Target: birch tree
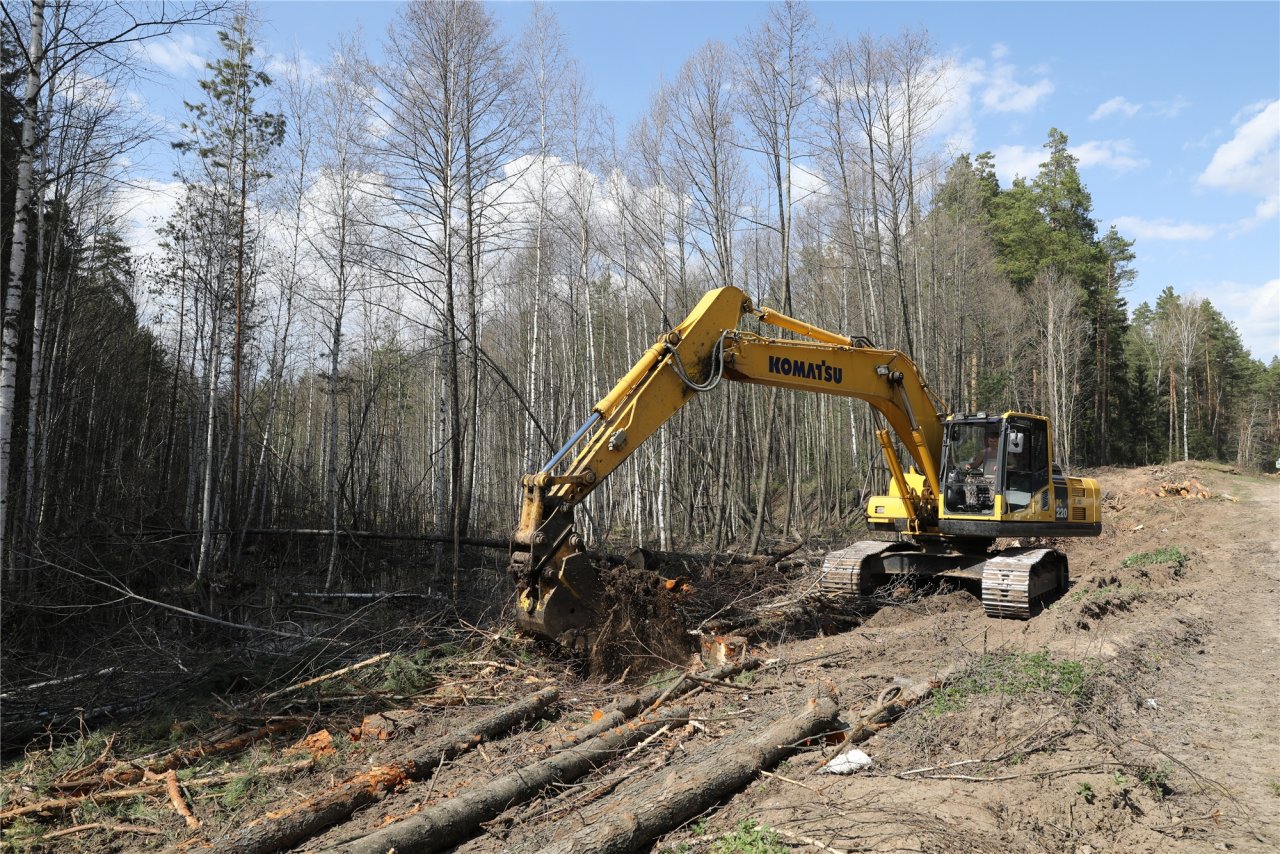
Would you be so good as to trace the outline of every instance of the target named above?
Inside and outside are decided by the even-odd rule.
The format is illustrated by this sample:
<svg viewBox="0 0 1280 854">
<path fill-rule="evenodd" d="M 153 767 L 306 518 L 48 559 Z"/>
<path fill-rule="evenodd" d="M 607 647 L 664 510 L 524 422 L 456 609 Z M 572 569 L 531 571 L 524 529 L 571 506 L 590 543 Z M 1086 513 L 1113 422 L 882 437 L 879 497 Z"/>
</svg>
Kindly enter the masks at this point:
<svg viewBox="0 0 1280 854">
<path fill-rule="evenodd" d="M 1034 342 L 1038 349 L 1043 388 L 1042 406 L 1053 422 L 1054 457 L 1066 470 L 1072 464 L 1073 440 L 1078 403 L 1081 358 L 1087 339 L 1087 325 L 1082 311 L 1081 296 L 1078 285 L 1056 268 L 1048 268 L 1037 275 L 1027 307 L 1038 334 Z M 1028 367 L 1024 359 L 1016 365 L 1024 377 Z"/>
<path fill-rule="evenodd" d="M 391 201 L 399 208 L 403 224 L 396 236 L 406 244 L 403 282 L 433 313 L 438 324 L 442 383 L 439 398 L 449 464 L 437 469 L 437 528 L 454 540 L 452 574 L 455 591 L 464 506 L 460 494 L 466 438 L 461 362 L 465 325 L 460 319 L 460 303 L 467 280 L 466 204 L 470 186 L 480 179 L 473 165 L 487 162 L 486 176 L 497 168 L 490 153 L 508 144 L 506 110 L 514 83 L 494 19 L 481 5 L 453 0 L 410 3 L 387 40 L 388 62 L 376 71 L 382 91 L 380 110 L 383 162 L 389 173 Z"/>
<path fill-rule="evenodd" d="M 23 284 L 29 228 L 33 207 L 33 171 L 35 156 L 37 109 L 40 91 L 44 44 L 44 0 L 31 0 L 31 32 L 26 51 L 26 76 L 22 107 L 22 134 L 19 152 L 14 207 L 15 215 L 3 304 L 3 332 L 0 338 L 0 571 L 13 568 L 8 531 L 14 412 L 17 380 L 20 316 L 23 300 Z"/>
</svg>

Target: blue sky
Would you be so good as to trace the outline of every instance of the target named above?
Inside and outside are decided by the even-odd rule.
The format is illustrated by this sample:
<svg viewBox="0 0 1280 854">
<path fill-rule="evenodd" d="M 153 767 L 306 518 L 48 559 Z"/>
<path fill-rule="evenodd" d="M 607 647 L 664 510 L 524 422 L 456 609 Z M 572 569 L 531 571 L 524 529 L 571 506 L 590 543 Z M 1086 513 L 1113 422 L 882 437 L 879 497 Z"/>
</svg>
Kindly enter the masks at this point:
<svg viewBox="0 0 1280 854">
<path fill-rule="evenodd" d="M 1136 243 L 1138 279 L 1126 295 L 1131 305 L 1153 300 L 1164 287 L 1208 298 L 1235 324 L 1254 356 L 1268 360 L 1280 351 L 1280 3 L 931 3 L 815 3 L 811 7 L 823 38 L 893 35 L 903 27 L 926 28 L 950 64 L 948 105 L 935 144 L 956 151 L 994 151 L 1002 186 L 1016 174 L 1034 176 L 1050 126 L 1067 133 L 1103 228 L 1113 224 Z M 621 137 L 645 108 L 659 81 L 673 78 L 686 58 L 709 38 L 732 44 L 766 14 L 764 3 L 722 2 L 551 2 L 572 53 L 600 101 L 613 116 Z M 393 2 L 277 2 L 261 3 L 261 50 L 276 62 L 296 54 L 306 68 L 321 66 L 338 34 L 362 28 L 372 55 L 401 7 Z M 152 44 L 147 54 L 158 71 L 140 95 L 150 109 L 175 124 L 185 118 L 181 99 L 194 99 L 204 61 L 216 56 L 216 34 L 203 29 Z M 492 3 L 506 36 L 515 40 L 529 17 L 529 3 Z M 173 156 L 159 144 L 141 158 L 138 168 L 160 182 L 173 172 Z M 144 204 L 138 213 L 162 211 L 163 205 Z"/>
</svg>

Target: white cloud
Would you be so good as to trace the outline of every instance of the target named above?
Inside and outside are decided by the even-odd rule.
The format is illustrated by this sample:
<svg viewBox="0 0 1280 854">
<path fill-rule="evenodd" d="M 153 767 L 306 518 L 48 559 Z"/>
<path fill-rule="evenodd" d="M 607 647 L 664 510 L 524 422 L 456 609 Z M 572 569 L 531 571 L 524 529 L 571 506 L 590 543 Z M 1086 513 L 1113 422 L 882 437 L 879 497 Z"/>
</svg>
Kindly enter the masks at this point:
<svg viewBox="0 0 1280 854">
<path fill-rule="evenodd" d="M 1169 101 L 1156 101 L 1143 106 L 1150 113 L 1162 118 L 1173 118 L 1179 115 L 1190 103 L 1180 95 Z"/>
<path fill-rule="evenodd" d="M 156 231 L 173 213 L 183 191 L 182 181 L 137 180 L 130 183 L 119 192 L 116 201 L 118 211 L 128 224 L 124 237 L 134 253 L 140 256 L 156 253 L 159 247 L 159 240 Z"/>
<path fill-rule="evenodd" d="M 1280 99 L 1252 107 L 1258 111 L 1240 125 L 1231 139 L 1217 148 L 1209 164 L 1197 180 L 1199 186 L 1261 196 L 1262 200 L 1256 208 L 1255 219 L 1262 220 L 1274 218 L 1280 210 Z"/>
<path fill-rule="evenodd" d="M 1007 56 L 1009 52 L 1008 46 L 1000 42 L 992 44 L 991 53 L 991 57 L 995 60 L 1000 60 Z"/>
<path fill-rule="evenodd" d="M 986 86 L 981 98 L 984 109 L 996 112 L 1025 112 L 1031 110 L 1041 99 L 1046 97 L 1054 91 L 1054 85 L 1047 79 L 1042 79 L 1030 84 L 1024 84 L 1013 79 L 1017 68 L 1010 64 L 999 64 L 994 66 L 986 77 Z"/>
<path fill-rule="evenodd" d="M 1233 126 L 1240 125 L 1255 117 L 1257 113 L 1262 111 L 1273 104 L 1273 101 L 1261 100 L 1246 105 L 1234 114 L 1230 121 Z"/>
<path fill-rule="evenodd" d="M 976 143 L 977 134 L 973 106 L 973 91 L 981 85 L 984 75 L 982 60 L 961 62 L 954 57 L 947 57 L 940 60 L 935 74 L 930 77 L 936 81 L 931 97 L 938 103 L 938 113 L 932 129 L 934 134 L 941 139 L 944 150 L 955 153 L 972 151 Z"/>
<path fill-rule="evenodd" d="M 1096 121 L 1111 115 L 1120 114 L 1131 117 L 1137 114 L 1142 108 L 1140 104 L 1134 104 L 1122 96 L 1116 96 L 1099 105 L 1089 117 L 1089 121 Z"/>
<path fill-rule="evenodd" d="M 190 71 L 203 71 L 206 66 L 206 59 L 199 54 L 200 43 L 191 35 L 184 33 L 144 41 L 142 52 L 144 59 L 151 64 L 176 75 L 180 75 Z"/>
<path fill-rule="evenodd" d="M 1089 117 L 1089 121 L 1095 121 L 1118 114 L 1131 118 L 1139 113 L 1160 118 L 1173 118 L 1179 115 L 1190 103 L 1180 95 L 1168 101 L 1155 101 L 1134 103 L 1122 96 L 1116 96 L 1100 104 Z"/>
<path fill-rule="evenodd" d="M 1259 285 L 1254 286 L 1227 281 L 1215 284 L 1208 299 L 1225 316 L 1234 323 L 1244 345 L 1255 358 L 1267 361 L 1280 354 L 1280 279 L 1272 279 Z"/>
<path fill-rule="evenodd" d="M 1148 161 L 1133 155 L 1133 144 L 1127 140 L 1094 140 L 1071 146 L 1067 149 L 1079 162 L 1081 168 L 1105 166 L 1117 172 L 1123 172 L 1146 166 Z M 1007 186 L 1015 176 L 1032 179 L 1038 174 L 1041 164 L 1047 160 L 1048 154 L 1042 146 L 1032 147 L 1017 145 L 1007 145 L 994 148 L 997 174 L 1002 184 Z"/>
<path fill-rule="evenodd" d="M 993 150 L 996 171 L 1002 185 L 1007 187 L 1016 176 L 1031 179 L 1038 173 L 1040 164 L 1047 158 L 1042 147 L 1029 148 L 1025 146 L 1000 146 Z"/>
<path fill-rule="evenodd" d="M 826 192 L 828 185 L 828 181 L 818 173 L 797 163 L 793 163 L 791 167 L 790 176 L 793 187 L 793 197 L 798 202 L 803 202 L 813 195 Z"/>
<path fill-rule="evenodd" d="M 1113 219 L 1112 224 L 1124 234 L 1142 240 L 1167 240 L 1172 241 L 1207 240 L 1213 237 L 1218 231 L 1216 226 L 1182 222 L 1174 222 L 1164 218 L 1152 220 L 1131 216 L 1123 216 Z"/>
<path fill-rule="evenodd" d="M 268 55 L 264 69 L 273 79 L 280 81 L 291 79 L 301 80 L 322 81 L 324 74 L 324 69 L 303 52 L 299 51 L 290 56 L 272 53 Z"/>
<path fill-rule="evenodd" d="M 1078 158 L 1080 167 L 1105 166 L 1117 172 L 1125 172 L 1147 166 L 1150 161 L 1133 155 L 1133 144 L 1129 139 L 1120 140 L 1102 140 L 1088 141 L 1076 146 L 1069 147 L 1070 153 Z"/>
</svg>

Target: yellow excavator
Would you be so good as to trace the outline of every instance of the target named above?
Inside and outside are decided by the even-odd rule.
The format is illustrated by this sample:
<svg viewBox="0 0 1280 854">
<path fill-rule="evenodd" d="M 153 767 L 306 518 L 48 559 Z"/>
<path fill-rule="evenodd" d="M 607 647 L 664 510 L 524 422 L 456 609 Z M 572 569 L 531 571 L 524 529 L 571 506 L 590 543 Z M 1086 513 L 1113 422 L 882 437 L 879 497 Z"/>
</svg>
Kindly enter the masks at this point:
<svg viewBox="0 0 1280 854">
<path fill-rule="evenodd" d="M 589 630 L 600 620 L 601 578 L 573 522 L 574 508 L 687 401 L 727 380 L 859 398 L 876 408 L 888 426 L 877 431 L 890 475 L 888 494 L 871 497 L 865 509 L 869 530 L 897 534 L 891 539 L 862 541 L 826 555 L 819 580 L 823 592 L 867 597 L 894 576 L 967 578 L 981 582 L 983 610 L 991 617 L 1029 618 L 1037 602 L 1066 589 L 1069 574 L 1065 555 L 1052 548 L 1020 547 L 992 550 L 997 538 L 1097 536 L 1101 531 L 1099 486 L 1093 479 L 1064 476 L 1054 460 L 1050 420 L 1022 412 L 954 414 L 929 390 L 912 361 L 901 351 L 877 349 L 869 340 L 828 331 L 752 303 L 740 288 L 725 287 L 707 292 L 684 321 L 661 337 L 595 407 L 587 420 L 539 472 L 522 477 L 522 505 L 509 565 L 517 590 L 517 624 L 526 632 L 552 639 Z M 771 338 L 736 328 L 747 314 L 807 340 Z M 911 460 L 905 471 L 891 437 L 896 436 Z"/>
</svg>

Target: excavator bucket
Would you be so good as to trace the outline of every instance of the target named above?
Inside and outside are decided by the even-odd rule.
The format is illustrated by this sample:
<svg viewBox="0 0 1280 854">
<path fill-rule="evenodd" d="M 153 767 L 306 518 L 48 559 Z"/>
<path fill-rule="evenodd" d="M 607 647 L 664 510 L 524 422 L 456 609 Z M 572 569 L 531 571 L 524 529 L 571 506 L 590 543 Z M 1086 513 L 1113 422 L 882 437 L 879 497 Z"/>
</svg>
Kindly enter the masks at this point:
<svg viewBox="0 0 1280 854">
<path fill-rule="evenodd" d="M 603 592 L 600 579 L 591 557 L 583 551 L 581 539 L 572 528 L 572 510 L 563 506 L 561 500 L 548 494 L 549 478 L 545 475 L 526 477 L 523 482 L 524 494 L 520 525 L 513 535 L 509 571 L 516 582 L 517 596 L 516 626 L 527 633 L 560 642 L 566 633 L 573 633 L 581 637 L 586 629 L 595 625 L 597 618 L 596 611 Z"/>
<path fill-rule="evenodd" d="M 598 624 L 599 617 L 597 609 L 605 593 L 593 560 L 587 553 L 577 552 L 559 560 L 559 566 L 548 565 L 542 570 L 536 583 L 518 591 L 516 625 L 527 633 L 554 640 L 562 640 L 569 633 L 582 634 Z"/>
</svg>

